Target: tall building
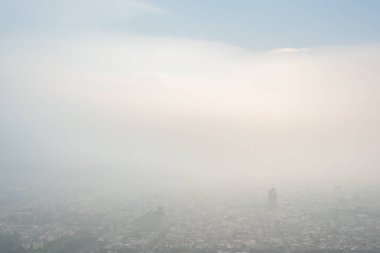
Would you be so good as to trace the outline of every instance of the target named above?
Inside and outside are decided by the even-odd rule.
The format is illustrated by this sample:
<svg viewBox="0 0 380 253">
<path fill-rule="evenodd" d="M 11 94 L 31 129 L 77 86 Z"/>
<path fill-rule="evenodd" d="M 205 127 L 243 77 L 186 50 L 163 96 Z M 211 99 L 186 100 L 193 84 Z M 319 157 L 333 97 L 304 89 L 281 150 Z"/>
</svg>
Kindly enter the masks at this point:
<svg viewBox="0 0 380 253">
<path fill-rule="evenodd" d="M 277 193 L 275 188 L 271 188 L 268 192 L 267 206 L 269 211 L 276 211 L 278 206 L 278 202 Z"/>
</svg>

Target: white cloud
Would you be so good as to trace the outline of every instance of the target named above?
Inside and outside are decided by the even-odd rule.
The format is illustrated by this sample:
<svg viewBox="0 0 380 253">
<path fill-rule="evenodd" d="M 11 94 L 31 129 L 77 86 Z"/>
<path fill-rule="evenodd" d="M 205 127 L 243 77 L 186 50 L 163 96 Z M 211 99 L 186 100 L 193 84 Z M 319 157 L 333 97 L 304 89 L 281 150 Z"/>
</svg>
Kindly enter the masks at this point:
<svg viewBox="0 0 380 253">
<path fill-rule="evenodd" d="M 282 48 L 278 49 L 275 49 L 270 52 L 274 53 L 291 53 L 304 52 L 310 50 L 307 48 Z"/>
<path fill-rule="evenodd" d="M 21 48 L 18 55 L 2 53 L 1 72 L 5 73 L 2 111 L 9 114 L 5 125 L 22 132 L 25 137 L 24 144 L 13 142 L 14 147 L 23 146 L 26 154 L 34 154 L 31 160 L 35 162 L 48 161 L 76 166 L 124 166 L 129 163 L 152 164 L 166 173 L 201 174 L 208 177 L 260 177 L 264 176 L 288 178 L 307 176 L 323 177 L 328 174 L 336 177 L 344 173 L 349 177 L 356 177 L 363 169 L 370 173 L 376 171 L 379 164 L 380 137 L 377 133 L 380 126 L 378 73 L 380 64 L 380 47 L 376 45 L 340 48 L 293 50 L 291 54 L 274 54 L 270 52 L 254 52 L 222 44 L 199 41 L 162 38 L 127 37 L 121 40 L 98 40 L 86 39 L 53 43 L 48 47 Z M 25 149 L 26 140 L 31 144 Z"/>
</svg>

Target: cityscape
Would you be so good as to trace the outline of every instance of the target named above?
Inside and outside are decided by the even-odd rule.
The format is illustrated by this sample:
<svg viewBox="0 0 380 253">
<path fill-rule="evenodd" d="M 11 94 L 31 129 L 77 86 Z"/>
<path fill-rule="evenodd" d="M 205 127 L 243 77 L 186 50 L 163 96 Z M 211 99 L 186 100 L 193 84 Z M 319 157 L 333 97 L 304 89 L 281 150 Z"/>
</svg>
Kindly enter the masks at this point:
<svg viewBox="0 0 380 253">
<path fill-rule="evenodd" d="M 380 0 L 0 0 L 0 253 L 380 253 Z"/>
<path fill-rule="evenodd" d="M 325 192 L 311 192 L 285 193 L 275 188 L 262 189 L 259 195 L 252 192 L 222 194 L 215 192 L 190 192 L 181 194 L 140 196 L 114 195 L 83 193 L 69 193 L 56 196 L 41 195 L 21 189 L 8 190 L 1 195 L 0 223 L 2 248 L 9 244 L 10 252 L 79 252 L 108 253 L 131 252 L 136 253 L 171 252 L 175 253 L 190 252 L 228 253 L 245 252 L 378 252 L 380 248 L 380 198 L 377 192 L 350 192 L 343 190 L 339 185 Z"/>
</svg>

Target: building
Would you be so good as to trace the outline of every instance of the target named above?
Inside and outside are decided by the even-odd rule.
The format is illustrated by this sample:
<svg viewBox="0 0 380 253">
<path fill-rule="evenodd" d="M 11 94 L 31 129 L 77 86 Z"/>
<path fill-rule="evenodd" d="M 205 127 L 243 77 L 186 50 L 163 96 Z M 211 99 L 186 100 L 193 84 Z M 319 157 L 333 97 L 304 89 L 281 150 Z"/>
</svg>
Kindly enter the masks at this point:
<svg viewBox="0 0 380 253">
<path fill-rule="evenodd" d="M 276 211 L 278 206 L 278 202 L 277 193 L 275 188 L 271 188 L 268 192 L 267 207 L 269 211 Z"/>
</svg>

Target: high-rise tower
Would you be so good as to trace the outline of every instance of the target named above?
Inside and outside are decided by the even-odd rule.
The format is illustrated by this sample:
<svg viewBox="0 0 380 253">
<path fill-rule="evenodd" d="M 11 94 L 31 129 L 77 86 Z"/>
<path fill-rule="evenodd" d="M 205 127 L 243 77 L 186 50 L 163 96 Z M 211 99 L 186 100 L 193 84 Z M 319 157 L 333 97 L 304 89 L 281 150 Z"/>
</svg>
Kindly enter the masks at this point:
<svg viewBox="0 0 380 253">
<path fill-rule="evenodd" d="M 267 206 L 269 211 L 276 211 L 278 206 L 278 202 L 277 193 L 275 188 L 271 188 L 268 192 Z"/>
</svg>

